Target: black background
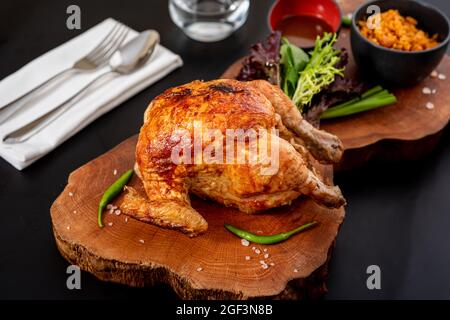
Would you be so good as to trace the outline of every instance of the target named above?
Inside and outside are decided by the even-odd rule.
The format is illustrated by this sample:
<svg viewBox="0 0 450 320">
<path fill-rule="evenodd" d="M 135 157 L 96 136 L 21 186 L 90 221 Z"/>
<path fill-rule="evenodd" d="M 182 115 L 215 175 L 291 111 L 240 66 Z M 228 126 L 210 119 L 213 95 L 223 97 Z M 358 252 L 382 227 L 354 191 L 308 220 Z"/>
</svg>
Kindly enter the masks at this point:
<svg viewBox="0 0 450 320">
<path fill-rule="evenodd" d="M 57 251 L 52 234 L 49 209 L 53 201 L 63 189 L 70 172 L 113 147 L 139 130 L 142 115 L 150 100 L 166 88 L 197 79 L 212 79 L 218 77 L 228 65 L 245 54 L 251 44 L 265 37 L 268 33 L 267 14 L 272 1 L 252 0 L 249 18 L 246 24 L 230 38 L 216 44 L 205 44 L 190 40 L 172 23 L 168 14 L 167 1 L 125 1 L 113 0 L 91 1 L 4 1 L 0 2 L 0 80 L 36 57 L 66 41 L 108 17 L 113 17 L 138 30 L 153 28 L 161 32 L 162 44 L 183 57 L 185 65 L 156 84 L 133 97 L 86 128 L 50 154 L 20 173 L 0 158 L 0 299 L 25 299 L 172 298 L 177 296 L 165 286 L 143 289 L 135 289 L 99 281 L 87 273 L 82 274 L 82 290 L 69 291 L 66 287 L 66 268 L 68 264 Z M 450 151 L 447 131 L 438 149 L 421 161 L 370 165 L 366 168 L 338 175 L 336 181 L 341 187 L 348 201 L 347 217 L 339 235 L 330 270 L 328 299 L 450 299 L 450 169 Z M 82 31 L 70 31 L 65 27 L 66 9 L 69 4 L 79 4 L 82 14 Z M 382 290 L 369 291 L 366 286 L 366 267 L 373 264 L 380 265 L 382 273 Z M 450 15 L 450 2 L 446 0 L 428 0 Z"/>
</svg>

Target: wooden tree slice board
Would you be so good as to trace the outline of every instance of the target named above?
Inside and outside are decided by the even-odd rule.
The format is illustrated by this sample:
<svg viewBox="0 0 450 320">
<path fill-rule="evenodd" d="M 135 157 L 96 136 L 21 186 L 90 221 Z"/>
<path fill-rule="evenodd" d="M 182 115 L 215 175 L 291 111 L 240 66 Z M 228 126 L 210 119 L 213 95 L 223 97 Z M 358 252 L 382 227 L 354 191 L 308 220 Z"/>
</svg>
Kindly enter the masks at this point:
<svg viewBox="0 0 450 320">
<path fill-rule="evenodd" d="M 191 239 L 177 231 L 164 229 L 129 218 L 124 215 L 104 214 L 105 227 L 101 229 L 97 224 L 97 206 L 104 191 L 122 173 L 133 166 L 137 135 L 125 141 L 110 151 L 71 173 L 67 186 L 51 207 L 51 215 L 55 239 L 60 252 L 70 262 L 93 274 L 100 279 L 139 287 L 162 283 L 169 284 L 182 299 L 240 299 L 270 297 L 289 298 L 316 297 L 326 291 L 327 265 L 336 236 L 345 214 L 344 209 L 332 210 L 319 206 L 309 199 L 301 198 L 288 207 L 283 207 L 258 215 L 248 215 L 212 202 L 192 197 L 192 205 L 208 220 L 209 228 L 205 234 Z M 223 228 L 226 222 L 252 231 L 272 234 L 288 230 L 313 220 L 319 221 L 319 225 L 282 243 L 270 246 L 252 245 L 244 247 L 239 239 Z M 329 182 L 332 178 L 332 167 L 323 167 L 322 171 Z M 136 176 L 128 184 L 142 191 L 141 182 Z M 275 264 L 267 269 L 261 267 L 260 260 Z M 255 246 L 262 252 L 258 255 L 251 250 Z M 269 258 L 263 258 L 264 249 L 268 250 Z M 250 256 L 252 260 L 246 261 L 245 256 Z M 114 203 L 118 204 L 121 200 L 120 196 Z M 119 174 L 113 175 L 115 169 Z"/>
<path fill-rule="evenodd" d="M 328 120 L 321 123 L 321 128 L 336 135 L 342 140 L 345 150 L 341 163 L 336 166 L 335 170 L 345 170 L 360 166 L 372 159 L 385 160 L 400 160 L 415 159 L 430 152 L 437 144 L 441 135 L 441 131 L 447 126 L 450 118 L 450 57 L 446 55 L 436 71 L 447 76 L 447 80 L 441 80 L 437 78 L 429 77 L 420 84 L 412 88 L 392 90 L 399 100 L 397 104 L 352 116 L 334 120 Z M 350 32 L 348 28 L 342 28 L 337 47 L 346 48 L 349 54 L 349 64 L 346 70 L 346 75 L 350 77 L 360 77 L 365 75 L 359 75 L 351 52 L 350 37 Z M 344 13 L 352 12 L 365 1 L 357 0 L 339 1 Z M 235 78 L 239 72 L 243 59 L 240 59 L 228 68 L 221 77 L 225 78 Z M 424 87 L 437 90 L 435 94 L 425 95 L 422 91 Z M 425 107 L 428 102 L 434 103 L 434 109 L 430 110 Z"/>
</svg>

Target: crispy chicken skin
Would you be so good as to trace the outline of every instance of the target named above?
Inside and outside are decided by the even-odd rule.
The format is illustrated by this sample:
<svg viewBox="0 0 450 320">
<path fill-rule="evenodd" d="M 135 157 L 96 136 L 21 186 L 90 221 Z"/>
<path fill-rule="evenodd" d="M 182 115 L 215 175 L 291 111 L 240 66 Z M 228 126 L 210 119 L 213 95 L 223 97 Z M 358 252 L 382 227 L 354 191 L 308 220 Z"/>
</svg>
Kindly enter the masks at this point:
<svg viewBox="0 0 450 320">
<path fill-rule="evenodd" d="M 166 91 L 151 102 L 144 115 L 144 123 L 141 129 L 136 149 L 136 171 L 143 183 L 147 198 L 141 197 L 132 187 L 128 189 L 121 207 L 122 211 L 139 220 L 165 227 L 178 229 L 193 237 L 207 231 L 207 221 L 190 205 L 189 192 L 225 205 L 234 207 L 245 213 L 253 213 L 288 204 L 302 194 L 310 197 L 320 204 L 336 209 L 346 203 L 338 187 L 327 186 L 312 170 L 308 160 L 310 152 L 319 162 L 329 163 L 338 162 L 342 154 L 342 145 L 337 137 L 315 128 L 304 120 L 298 110 L 279 88 L 263 81 L 242 82 L 222 79 L 207 82 L 195 81 Z M 268 151 L 278 150 L 278 170 L 270 174 L 261 173 L 270 165 L 262 161 L 251 163 L 200 163 L 190 164 L 173 162 L 172 151 L 182 140 L 181 136 L 173 133 L 183 130 L 193 139 L 197 122 L 202 124 L 201 130 L 204 134 L 207 129 L 218 129 L 225 137 L 227 129 L 267 129 L 269 133 L 258 141 L 268 141 Z M 250 138 L 244 148 L 233 147 L 237 155 L 241 151 L 247 158 L 256 140 Z M 202 150 L 216 140 L 212 139 L 202 141 Z M 270 131 L 273 127 L 279 130 L 279 136 Z M 224 154 L 228 151 L 223 144 Z M 194 154 L 189 156 L 194 161 Z"/>
</svg>

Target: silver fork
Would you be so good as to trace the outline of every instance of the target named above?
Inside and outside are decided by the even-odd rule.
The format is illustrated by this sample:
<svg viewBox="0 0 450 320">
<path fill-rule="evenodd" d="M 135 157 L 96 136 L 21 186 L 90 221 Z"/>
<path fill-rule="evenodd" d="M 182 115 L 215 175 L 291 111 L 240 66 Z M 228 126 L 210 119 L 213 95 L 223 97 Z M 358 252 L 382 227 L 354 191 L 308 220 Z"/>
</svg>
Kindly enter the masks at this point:
<svg viewBox="0 0 450 320">
<path fill-rule="evenodd" d="M 51 86 L 53 84 L 62 78 L 80 73 L 89 72 L 96 70 L 105 65 L 122 44 L 126 38 L 129 32 L 129 28 L 121 23 L 119 21 L 100 42 L 97 46 L 92 49 L 87 55 L 77 61 L 70 67 L 60 72 L 36 87 L 30 91 L 25 93 L 13 101 L 2 107 L 0 107 L 0 125 L 8 119 L 19 109 L 36 94 Z M 15 108 L 8 108 L 14 105 L 15 105 Z M 23 103 L 17 103 L 21 101 Z"/>
</svg>

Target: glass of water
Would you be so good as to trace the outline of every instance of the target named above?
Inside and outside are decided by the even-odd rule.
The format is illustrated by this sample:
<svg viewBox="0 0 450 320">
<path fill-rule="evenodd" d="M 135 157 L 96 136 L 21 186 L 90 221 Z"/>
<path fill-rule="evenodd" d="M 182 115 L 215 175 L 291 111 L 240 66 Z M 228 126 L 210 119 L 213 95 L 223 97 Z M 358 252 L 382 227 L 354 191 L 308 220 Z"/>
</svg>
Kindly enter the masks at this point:
<svg viewBox="0 0 450 320">
<path fill-rule="evenodd" d="M 195 40 L 206 42 L 212 42 L 222 40 L 230 35 L 244 24 L 247 18 L 250 0 L 169 0 L 169 9 L 170 15 L 173 21 L 186 35 Z"/>
</svg>

